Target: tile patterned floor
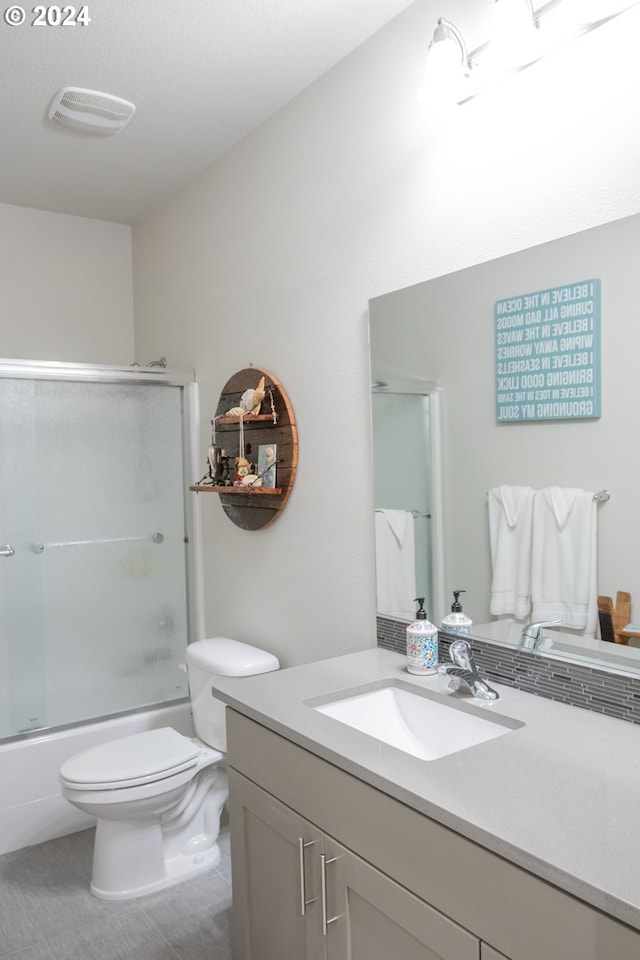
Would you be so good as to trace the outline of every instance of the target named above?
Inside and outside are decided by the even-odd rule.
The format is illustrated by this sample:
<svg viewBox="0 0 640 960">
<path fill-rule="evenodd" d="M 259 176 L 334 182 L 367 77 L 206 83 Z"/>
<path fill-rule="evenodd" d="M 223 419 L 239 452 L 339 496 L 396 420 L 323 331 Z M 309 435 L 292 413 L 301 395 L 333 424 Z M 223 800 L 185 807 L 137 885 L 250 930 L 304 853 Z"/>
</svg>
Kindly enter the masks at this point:
<svg viewBox="0 0 640 960">
<path fill-rule="evenodd" d="M 93 838 L 93 830 L 85 831 L 0 856 L 0 959 L 5 960 L 206 960 L 232 960 L 231 938 L 231 883 L 228 827 L 224 826 L 220 835 L 221 863 L 206 875 L 144 898 L 122 902 L 103 901 L 92 896 L 89 891 Z"/>
</svg>

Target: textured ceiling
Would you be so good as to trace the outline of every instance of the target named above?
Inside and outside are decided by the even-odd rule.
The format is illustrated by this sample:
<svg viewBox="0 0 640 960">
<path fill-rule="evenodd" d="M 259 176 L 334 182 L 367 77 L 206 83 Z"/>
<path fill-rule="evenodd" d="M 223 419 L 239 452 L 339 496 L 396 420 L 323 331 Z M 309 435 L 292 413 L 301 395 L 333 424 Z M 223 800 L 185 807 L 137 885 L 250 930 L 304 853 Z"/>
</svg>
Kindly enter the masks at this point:
<svg viewBox="0 0 640 960">
<path fill-rule="evenodd" d="M 143 217 L 407 6 L 408 0 L 173 0 L 88 0 L 88 26 L 33 26 L 33 7 L 24 5 L 27 16 L 23 25 L 11 26 L 0 20 L 0 129 L 0 202 L 132 224 Z M 46 119 L 52 96 L 63 86 L 79 86 L 110 93 L 133 101 L 138 109 L 126 130 L 115 136 L 103 137 L 76 132 Z"/>
</svg>

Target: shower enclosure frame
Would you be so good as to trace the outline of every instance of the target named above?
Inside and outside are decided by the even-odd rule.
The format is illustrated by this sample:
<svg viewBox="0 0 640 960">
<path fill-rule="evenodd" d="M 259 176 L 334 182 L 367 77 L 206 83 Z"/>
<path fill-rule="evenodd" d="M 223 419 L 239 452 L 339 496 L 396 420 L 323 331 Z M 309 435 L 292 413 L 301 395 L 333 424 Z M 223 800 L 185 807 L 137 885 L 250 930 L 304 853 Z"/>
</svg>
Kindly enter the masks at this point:
<svg viewBox="0 0 640 960">
<path fill-rule="evenodd" d="M 402 380 L 374 382 L 371 387 L 372 396 L 417 396 L 428 399 L 428 442 L 418 448 L 421 455 L 426 457 L 429 489 L 430 513 L 424 517 L 419 516 L 425 504 L 420 504 L 415 517 L 429 523 L 429 556 L 431 607 L 429 611 L 430 617 L 435 623 L 439 623 L 449 609 L 445 599 L 444 566 L 443 501 L 442 457 L 442 390 L 435 382 L 425 381 L 416 383 Z M 372 470 L 375 477 L 377 463 L 388 453 L 376 446 L 375 410 L 373 401 L 370 408 L 370 427 L 372 462 Z M 402 471 L 396 482 L 403 491 Z M 389 616 L 383 612 L 377 611 L 378 616 Z"/>
<path fill-rule="evenodd" d="M 199 408 L 198 387 L 194 371 L 182 371 L 156 366 L 149 367 L 105 365 L 68 362 L 0 359 L 0 379 L 50 380 L 120 384 L 158 384 L 181 388 L 183 482 L 185 492 L 198 470 L 198 458 Z M 185 559 L 186 567 L 187 629 L 188 642 L 204 637 L 204 617 L 201 528 L 198 498 L 184 496 Z M 120 715 L 116 713 L 98 717 L 93 721 L 84 720 L 20 733 L 2 740 L 4 744 L 41 736 L 48 733 L 111 719 Z M 187 697 L 157 705 L 161 707 L 188 701 Z M 145 711 L 150 708 L 146 705 L 138 709 Z M 134 708 L 126 714 L 137 712 Z"/>
</svg>

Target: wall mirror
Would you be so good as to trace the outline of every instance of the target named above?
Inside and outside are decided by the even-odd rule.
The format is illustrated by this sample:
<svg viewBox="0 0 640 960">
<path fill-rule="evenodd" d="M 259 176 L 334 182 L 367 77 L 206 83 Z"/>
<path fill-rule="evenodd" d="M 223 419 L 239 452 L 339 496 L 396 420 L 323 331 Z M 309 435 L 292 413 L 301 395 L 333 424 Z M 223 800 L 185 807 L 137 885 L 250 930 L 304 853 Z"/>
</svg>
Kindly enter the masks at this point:
<svg viewBox="0 0 640 960">
<path fill-rule="evenodd" d="M 422 394 L 439 399 L 439 463 L 425 462 L 424 486 L 432 491 L 434 471 L 438 488 L 429 506 L 431 531 L 442 529 L 440 559 L 437 535 L 419 562 L 434 565 L 430 618 L 438 623 L 448 610 L 453 589 L 463 590 L 464 610 L 472 618 L 476 634 L 497 643 L 516 644 L 521 633 L 494 622 L 489 610 L 491 574 L 487 491 L 500 485 L 555 486 L 610 491 L 610 499 L 598 506 L 598 593 L 615 598 L 618 590 L 630 591 L 633 601 L 631 619 L 640 622 L 640 567 L 637 556 L 640 539 L 640 516 L 637 477 L 640 473 L 640 408 L 635 397 L 640 351 L 640 324 L 636 318 L 640 296 L 640 216 L 631 216 L 372 299 L 369 303 L 374 441 L 375 507 L 413 507 L 418 461 L 411 463 L 394 448 L 384 449 L 384 436 L 394 431 L 380 428 L 381 395 Z M 588 280 L 601 280 L 601 415 L 596 418 L 497 422 L 494 308 L 497 301 Z M 554 647 L 539 654 L 591 663 L 626 672 L 640 672 L 640 649 L 596 640 L 588 642 L 560 626 L 552 634 Z M 414 450 L 425 449 L 424 435 L 432 423 L 416 427 L 408 415 L 398 414 L 414 437 Z"/>
</svg>

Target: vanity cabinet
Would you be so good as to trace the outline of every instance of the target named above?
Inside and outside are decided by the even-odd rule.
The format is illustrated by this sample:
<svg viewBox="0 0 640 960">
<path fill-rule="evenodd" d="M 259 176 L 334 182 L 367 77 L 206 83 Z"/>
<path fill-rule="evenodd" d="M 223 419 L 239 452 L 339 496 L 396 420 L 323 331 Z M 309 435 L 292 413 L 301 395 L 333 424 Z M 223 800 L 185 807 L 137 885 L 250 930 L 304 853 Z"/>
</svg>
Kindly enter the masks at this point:
<svg viewBox="0 0 640 960">
<path fill-rule="evenodd" d="M 234 927 L 237 960 L 267 960 L 289 958 L 372 960 L 536 960 L 636 960 L 640 955 L 640 933 L 523 868 L 468 839 L 386 792 L 314 754 L 312 741 L 307 750 L 227 706 L 228 757 L 230 780 L 229 803 L 232 848 Z M 326 937 L 322 932 L 322 857 L 326 868 Z"/>
<path fill-rule="evenodd" d="M 304 960 L 349 960 L 358 956 L 370 960 L 479 960 L 479 941 L 334 839 L 320 832 L 316 827 L 234 770 L 230 770 L 230 784 L 236 954 L 237 960 L 282 960 L 283 956 Z"/>
</svg>

